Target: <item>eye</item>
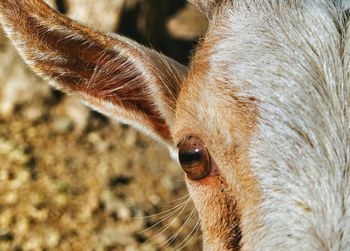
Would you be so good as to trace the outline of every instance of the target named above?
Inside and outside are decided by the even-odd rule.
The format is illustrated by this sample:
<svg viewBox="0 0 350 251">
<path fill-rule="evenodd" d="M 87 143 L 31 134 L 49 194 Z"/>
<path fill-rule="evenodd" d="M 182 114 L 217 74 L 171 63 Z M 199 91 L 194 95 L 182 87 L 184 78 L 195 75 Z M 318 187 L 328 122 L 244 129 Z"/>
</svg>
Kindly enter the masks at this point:
<svg viewBox="0 0 350 251">
<path fill-rule="evenodd" d="M 183 169 L 188 176 L 190 178 L 194 180 L 199 180 L 204 178 L 208 176 L 211 170 L 211 159 L 207 149 L 203 142 L 198 138 L 193 136 L 189 136 L 184 139 L 178 144 L 178 149 L 179 161 Z"/>
</svg>

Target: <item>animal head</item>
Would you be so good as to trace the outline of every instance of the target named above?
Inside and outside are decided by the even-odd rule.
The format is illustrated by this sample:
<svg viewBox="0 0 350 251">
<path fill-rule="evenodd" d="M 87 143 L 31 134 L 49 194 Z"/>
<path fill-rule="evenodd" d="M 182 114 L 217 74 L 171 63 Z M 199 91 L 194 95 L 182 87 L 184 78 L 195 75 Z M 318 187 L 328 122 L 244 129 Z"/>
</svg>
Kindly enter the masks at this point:
<svg viewBox="0 0 350 251">
<path fill-rule="evenodd" d="M 350 36 L 348 29 L 349 19 L 347 1 L 302 0 L 268 1 L 192 0 L 209 19 L 209 28 L 187 68 L 172 60 L 127 38 L 94 30 L 58 14 L 41 1 L 0 0 L 0 19 L 6 32 L 24 59 L 37 74 L 50 81 L 54 87 L 77 97 L 93 108 L 113 118 L 136 127 L 178 153 L 180 163 L 184 171 L 188 189 L 200 217 L 204 250 L 350 250 L 350 188 L 349 179 L 350 157 L 350 84 L 349 80 Z"/>
</svg>

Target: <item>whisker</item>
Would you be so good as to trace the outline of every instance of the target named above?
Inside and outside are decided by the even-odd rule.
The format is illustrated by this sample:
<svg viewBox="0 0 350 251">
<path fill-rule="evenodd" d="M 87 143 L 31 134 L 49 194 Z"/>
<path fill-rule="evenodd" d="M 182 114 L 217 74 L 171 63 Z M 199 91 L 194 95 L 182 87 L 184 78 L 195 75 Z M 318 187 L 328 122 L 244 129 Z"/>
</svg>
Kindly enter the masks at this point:
<svg viewBox="0 0 350 251">
<path fill-rule="evenodd" d="M 180 250 L 182 249 L 192 241 L 196 236 L 197 235 L 200 228 L 199 227 L 200 221 L 198 218 L 197 222 L 188 235 L 182 242 L 175 247 L 175 249 L 179 249 Z M 192 234 L 192 238 L 191 236 Z"/>
<path fill-rule="evenodd" d="M 177 218 L 182 214 L 184 210 L 187 206 L 190 199 L 187 200 L 187 201 L 177 206 L 176 205 L 176 210 L 173 210 L 175 211 L 169 213 L 166 217 L 154 224 L 148 228 L 140 232 L 140 233 L 144 233 L 155 227 L 161 223 L 168 219 L 172 216 L 177 212 L 180 211 L 180 212 L 177 217 L 173 220 L 159 233 L 153 237 L 151 238 L 153 239 L 157 237 L 161 234 L 167 229 L 171 226 L 170 225 L 174 223 L 176 219 Z M 182 206 L 182 210 L 181 208 Z M 183 204 L 185 205 L 182 205 Z"/>
<path fill-rule="evenodd" d="M 161 229 L 161 231 L 154 236 L 151 237 L 150 240 L 153 239 L 157 238 L 158 237 L 162 234 L 173 224 L 174 224 L 174 223 L 177 219 L 178 218 L 180 217 L 187 207 L 188 203 L 189 203 L 190 199 L 188 199 L 185 205 L 184 204 L 181 210 L 175 218 L 174 216 L 174 219 L 169 223 Z M 157 225 L 159 224 L 158 222 Z M 177 211 L 179 211 L 178 209 Z M 163 219 L 162 221 L 164 221 Z"/>
<path fill-rule="evenodd" d="M 174 203 L 178 203 L 177 202 L 182 200 L 186 200 L 191 196 L 188 194 L 185 195 L 177 199 L 173 200 L 170 201 L 170 204 Z"/>
<path fill-rule="evenodd" d="M 133 219 L 148 219 L 153 218 L 164 215 L 168 215 L 169 212 L 172 212 L 180 207 L 185 203 L 188 201 L 183 201 L 185 202 L 182 202 L 174 207 L 171 208 L 166 210 L 159 213 L 156 213 L 151 215 L 136 217 L 130 218 Z"/>
<path fill-rule="evenodd" d="M 183 223 L 180 229 L 179 229 L 171 236 L 164 242 L 160 245 L 161 247 L 167 244 L 170 244 L 175 241 L 175 240 L 181 232 L 189 223 L 192 218 L 193 214 L 194 216 L 195 210 L 193 209 L 189 215 L 188 214 L 187 219 L 184 224 Z"/>
</svg>

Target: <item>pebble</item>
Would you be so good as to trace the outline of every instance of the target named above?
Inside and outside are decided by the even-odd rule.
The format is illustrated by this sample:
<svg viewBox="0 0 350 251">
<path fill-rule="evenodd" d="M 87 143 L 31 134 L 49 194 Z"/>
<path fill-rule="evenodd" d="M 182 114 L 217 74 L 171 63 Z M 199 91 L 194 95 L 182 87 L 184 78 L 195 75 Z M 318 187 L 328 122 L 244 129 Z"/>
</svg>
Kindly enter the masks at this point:
<svg viewBox="0 0 350 251">
<path fill-rule="evenodd" d="M 56 192 L 61 193 L 66 193 L 70 191 L 70 187 L 71 188 L 69 183 L 63 180 L 56 180 L 54 183 L 56 191 Z"/>
<path fill-rule="evenodd" d="M 12 211 L 9 209 L 5 209 L 5 211 L 3 211 L 0 215 L 0 224 L 1 228 L 9 227 L 13 220 L 14 215 Z"/>
<path fill-rule="evenodd" d="M 131 246 L 127 246 L 125 249 L 125 251 L 137 251 L 140 249 L 135 245 L 129 245 Z"/>
<path fill-rule="evenodd" d="M 44 109 L 43 105 L 37 104 L 39 105 L 35 105 L 29 106 L 21 112 L 26 120 L 34 122 L 38 121 L 43 117 L 45 112 Z"/>
<path fill-rule="evenodd" d="M 163 244 L 167 243 L 169 237 L 167 235 L 163 234 L 157 234 L 153 236 L 152 237 L 153 243 L 155 243 L 157 245 L 165 245 Z"/>
<path fill-rule="evenodd" d="M 126 146 L 130 147 L 134 147 L 136 144 L 136 142 L 138 138 L 138 132 L 136 131 L 137 130 L 132 128 L 128 130 L 127 133 L 125 141 Z"/>
<path fill-rule="evenodd" d="M 135 188 L 119 189 L 124 191 L 120 197 L 110 193 L 104 202 L 108 210 L 112 210 L 117 215 L 118 223 L 105 217 L 105 212 L 93 214 L 91 220 L 81 221 L 77 220 L 78 211 L 71 204 L 80 206 L 83 198 L 82 208 L 87 204 L 94 203 L 83 197 L 58 192 L 53 181 L 56 175 L 61 177 L 60 166 L 64 165 L 57 160 L 57 156 L 50 156 L 51 152 L 46 149 L 59 142 L 46 142 L 46 136 L 53 132 L 64 134 L 74 131 L 83 131 L 85 138 L 87 123 L 91 122 L 89 109 L 81 105 L 73 106 L 69 103 L 70 98 L 63 97 L 50 102 L 51 90 L 46 83 L 41 83 L 37 77 L 31 77 L 30 70 L 23 67 L 24 63 L 19 63 L 19 57 L 12 47 L 6 45 L 12 52 L 3 55 L 0 70 L 3 74 L 0 78 L 0 94 L 4 93 L 4 85 L 11 89 L 6 96 L 12 98 L 0 100 L 0 110 L 10 115 L 20 116 L 21 121 L 7 120 L 4 116 L 3 132 L 5 137 L 0 139 L 0 161 L 5 157 L 5 165 L 11 167 L 10 171 L 4 170 L 4 164 L 0 163 L 0 185 L 6 189 L 0 199 L 0 203 L 6 206 L 0 212 L 0 228 L 6 229 L 16 237 L 9 247 L 0 245 L 0 250 L 13 250 L 17 248 L 21 250 L 90 250 L 90 244 L 92 249 L 101 250 L 115 247 L 119 250 L 135 251 L 172 250 L 138 240 L 133 235 L 145 227 L 144 218 L 130 221 L 130 217 L 143 217 L 145 212 L 133 206 L 144 201 L 146 206 L 151 206 L 148 202 L 149 198 L 142 197 L 143 191 L 137 191 L 137 195 L 131 194 Z M 115 130 L 114 136 L 116 140 L 126 138 L 126 146 L 117 142 L 118 148 L 124 150 L 119 153 L 120 158 L 113 157 L 113 161 L 102 161 L 93 168 L 109 167 L 107 174 L 125 171 L 129 175 L 134 176 L 137 164 L 130 164 L 130 154 L 141 140 L 135 129 Z M 92 136 L 93 146 L 92 151 L 100 153 L 110 150 L 116 143 L 107 143 L 102 133 L 96 133 Z M 63 228 L 51 229 L 48 225 L 48 209 L 36 209 L 37 204 L 44 205 L 49 205 L 54 212 L 64 206 L 66 210 L 52 224 Z M 35 152 L 37 162 L 39 178 L 31 180 L 31 174 L 24 168 L 17 168 L 18 165 L 29 165 Z M 47 113 L 49 108 L 54 108 L 58 114 L 49 126 L 44 125 L 42 119 Z M 173 189 L 178 183 L 166 178 L 160 182 L 164 183 L 165 189 Z M 102 239 L 110 246 L 94 242 L 98 231 L 102 231 L 101 235 L 106 234 Z M 104 0 L 104 6 L 109 6 L 113 2 L 134 2 L 143 0 Z M 101 204 L 100 191 L 107 188 L 100 185 L 96 186 L 98 191 L 96 195 L 97 207 Z M 33 152 L 28 153 L 21 143 L 26 139 L 33 148 Z M 163 202 L 157 194 L 150 197 L 153 204 L 158 205 Z M 73 8 L 80 12 L 81 4 L 67 8 L 68 14 L 73 15 Z M 110 30 L 116 30 L 115 18 L 103 18 L 111 23 Z M 77 233 L 71 238 L 66 238 L 66 233 L 72 229 Z M 80 175 L 83 180 L 87 174 L 91 174 L 87 167 Z M 88 0 L 89 4 L 101 5 L 100 1 Z M 91 12 L 86 12 L 86 21 L 91 21 Z M 140 149 L 136 149 L 138 158 L 142 161 L 141 153 Z M 13 75 L 11 82 L 6 80 L 5 75 Z M 58 190 L 65 191 L 65 184 L 60 184 Z M 165 233 L 158 242 L 162 243 L 167 236 Z M 95 24 L 99 25 L 101 20 L 96 16 Z M 53 0 L 46 0 L 55 6 L 57 1 Z M 111 15 L 116 14 L 114 8 L 110 8 Z M 35 126 L 30 126 L 32 122 L 41 121 Z M 108 178 L 98 178 L 104 181 L 108 185 Z M 10 210 L 4 203 L 11 203 Z M 88 248 L 80 248 L 80 242 Z M 112 230 L 121 227 L 125 225 L 125 229 Z M 19 64 L 12 71 L 12 65 Z M 43 177 L 50 175 L 46 182 Z M 8 62 L 8 67 L 4 67 L 4 62 Z M 8 141 L 7 132 L 12 137 Z M 163 191 L 159 191 L 159 195 L 163 195 Z M 112 229 L 103 230 L 107 226 Z M 60 107 L 64 101 L 65 107 Z M 22 117 L 27 121 L 23 123 Z M 24 129 L 24 124 L 29 125 Z M 44 107 L 45 102 L 49 105 Z"/>
<path fill-rule="evenodd" d="M 60 237 L 61 239 L 59 232 L 55 230 L 50 230 L 46 235 L 46 244 L 48 248 L 53 248 L 57 247 L 60 241 Z"/>
<path fill-rule="evenodd" d="M 101 138 L 100 134 L 96 132 L 92 132 L 88 134 L 87 138 L 89 142 L 93 144 L 97 151 L 101 152 L 102 153 L 107 151 L 110 147 L 110 143 Z"/>
<path fill-rule="evenodd" d="M 48 209 L 43 209 L 39 210 L 34 207 L 30 207 L 28 211 L 28 214 L 34 219 L 40 222 L 45 222 L 47 220 L 49 213 Z"/>
<path fill-rule="evenodd" d="M 151 196 L 150 194 L 149 201 L 154 205 L 159 205 L 161 201 L 160 197 L 158 195 L 154 194 L 152 194 Z"/>
<path fill-rule="evenodd" d="M 25 242 L 22 248 L 23 248 L 23 251 L 29 251 L 38 250 L 42 250 L 43 242 L 41 238 L 39 237 L 33 237 L 31 238 Z"/>
<path fill-rule="evenodd" d="M 99 200 L 98 193 L 94 191 L 91 191 L 88 196 L 86 200 L 85 206 L 80 210 L 79 217 L 82 221 L 87 221 L 94 217 L 93 216 L 94 212 L 98 211 L 99 207 Z"/>
<path fill-rule="evenodd" d="M 58 195 L 54 197 L 54 199 L 55 203 L 59 206 L 65 206 L 67 203 L 67 196 L 63 194 L 58 194 Z"/>
<path fill-rule="evenodd" d="M 4 202 L 9 205 L 13 205 L 16 204 L 18 200 L 18 196 L 16 192 L 11 192 L 7 193 L 4 197 Z"/>
<path fill-rule="evenodd" d="M 105 204 L 106 210 L 112 212 L 110 211 L 115 211 L 118 207 L 120 202 L 116 201 L 115 197 L 111 191 L 109 190 L 104 190 L 102 193 L 101 197 L 101 201 Z"/>
<path fill-rule="evenodd" d="M 72 97 L 69 97 L 69 96 L 64 98 L 63 103 L 64 109 L 67 116 L 73 122 L 74 126 L 74 132 L 78 134 L 82 134 L 87 127 L 89 122 L 90 113 L 91 111 L 87 106 L 83 104 L 78 100 Z"/>
<path fill-rule="evenodd" d="M 0 137 L 0 154 L 6 155 L 8 159 L 12 161 L 13 162 L 23 165 L 29 163 L 30 159 L 30 155 L 29 155 L 21 148 L 16 146 L 16 144 L 10 141 Z"/>
<path fill-rule="evenodd" d="M 1 231 L 0 229 L 0 241 L 10 241 L 14 238 L 12 233 L 8 231 L 3 230 Z"/>
<path fill-rule="evenodd" d="M 132 212 L 129 207 L 128 208 L 125 204 L 125 202 L 121 201 L 115 197 L 111 191 L 107 190 L 103 192 L 101 198 L 105 205 L 107 213 L 108 212 L 116 212 L 118 216 L 119 219 L 123 220 L 127 220 L 131 218 L 132 216 Z"/>
<path fill-rule="evenodd" d="M 29 229 L 30 225 L 28 218 L 24 217 L 17 217 L 16 222 L 15 228 L 16 236 L 20 236 L 19 237 L 26 235 Z"/>
<path fill-rule="evenodd" d="M 120 206 L 119 204 L 119 207 L 117 211 L 118 217 L 122 220 L 127 220 L 131 218 L 131 214 L 132 214 L 130 209 L 127 207 L 121 204 Z"/>
<path fill-rule="evenodd" d="M 31 204 L 37 205 L 41 203 L 44 199 L 43 196 L 42 196 L 39 194 L 35 192 L 31 192 L 29 195 L 29 200 Z"/>
<path fill-rule="evenodd" d="M 16 178 L 13 180 L 11 182 L 9 186 L 10 189 L 14 190 L 18 189 L 22 186 L 27 182 L 30 180 L 30 175 L 29 171 L 25 170 L 19 170 L 16 174 Z"/>
<path fill-rule="evenodd" d="M 113 228 L 105 228 L 100 234 L 100 242 L 105 246 L 111 246 L 117 244 L 124 246 L 128 246 L 135 245 L 137 244 L 136 240 L 130 235 L 124 233 L 117 229 Z"/>
<path fill-rule="evenodd" d="M 143 244 L 142 247 L 142 251 L 155 251 L 160 250 L 152 244 L 150 243 L 145 243 L 147 244 Z"/>
<path fill-rule="evenodd" d="M 74 127 L 73 122 L 71 119 L 63 117 L 60 117 L 55 119 L 52 126 L 55 131 L 60 134 L 64 134 L 70 132 L 73 128 Z"/>
<path fill-rule="evenodd" d="M 167 190 L 172 191 L 172 192 L 176 190 L 177 187 L 175 183 L 176 180 L 175 180 L 173 176 L 172 178 L 169 174 L 169 176 L 165 176 L 161 181 L 162 186 L 164 186 Z"/>
<path fill-rule="evenodd" d="M 7 169 L 0 169 L 0 182 L 3 181 L 7 181 L 9 179 L 10 175 L 9 170 Z"/>
<path fill-rule="evenodd" d="M 207 28 L 207 20 L 195 7 L 188 3 L 185 8 L 183 8 L 169 20 L 167 24 L 167 28 L 170 34 L 176 38 L 190 41 L 199 37 L 204 34 Z M 191 24 L 196 23 L 196 26 Z"/>
</svg>

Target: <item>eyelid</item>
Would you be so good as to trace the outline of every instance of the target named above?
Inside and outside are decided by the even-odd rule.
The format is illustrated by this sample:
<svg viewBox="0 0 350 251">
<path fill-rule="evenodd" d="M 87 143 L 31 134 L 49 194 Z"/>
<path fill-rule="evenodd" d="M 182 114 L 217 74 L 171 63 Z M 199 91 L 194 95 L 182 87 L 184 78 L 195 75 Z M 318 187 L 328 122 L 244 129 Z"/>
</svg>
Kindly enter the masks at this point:
<svg viewBox="0 0 350 251">
<path fill-rule="evenodd" d="M 179 161 L 182 168 L 186 174 L 188 178 L 196 181 L 201 180 L 207 177 L 211 172 L 211 157 L 209 152 L 207 148 L 201 139 L 193 135 L 188 135 L 180 141 L 178 145 L 178 149 Z"/>
<path fill-rule="evenodd" d="M 178 149 L 179 144 L 184 140 L 188 138 L 189 136 L 200 139 L 205 147 L 207 147 L 206 141 L 207 142 L 208 142 L 208 138 L 205 136 L 201 136 L 201 134 L 193 133 L 188 133 L 189 130 L 182 130 L 184 131 L 180 131 L 175 135 L 177 139 L 180 139 L 174 143 L 177 147 Z"/>
</svg>

